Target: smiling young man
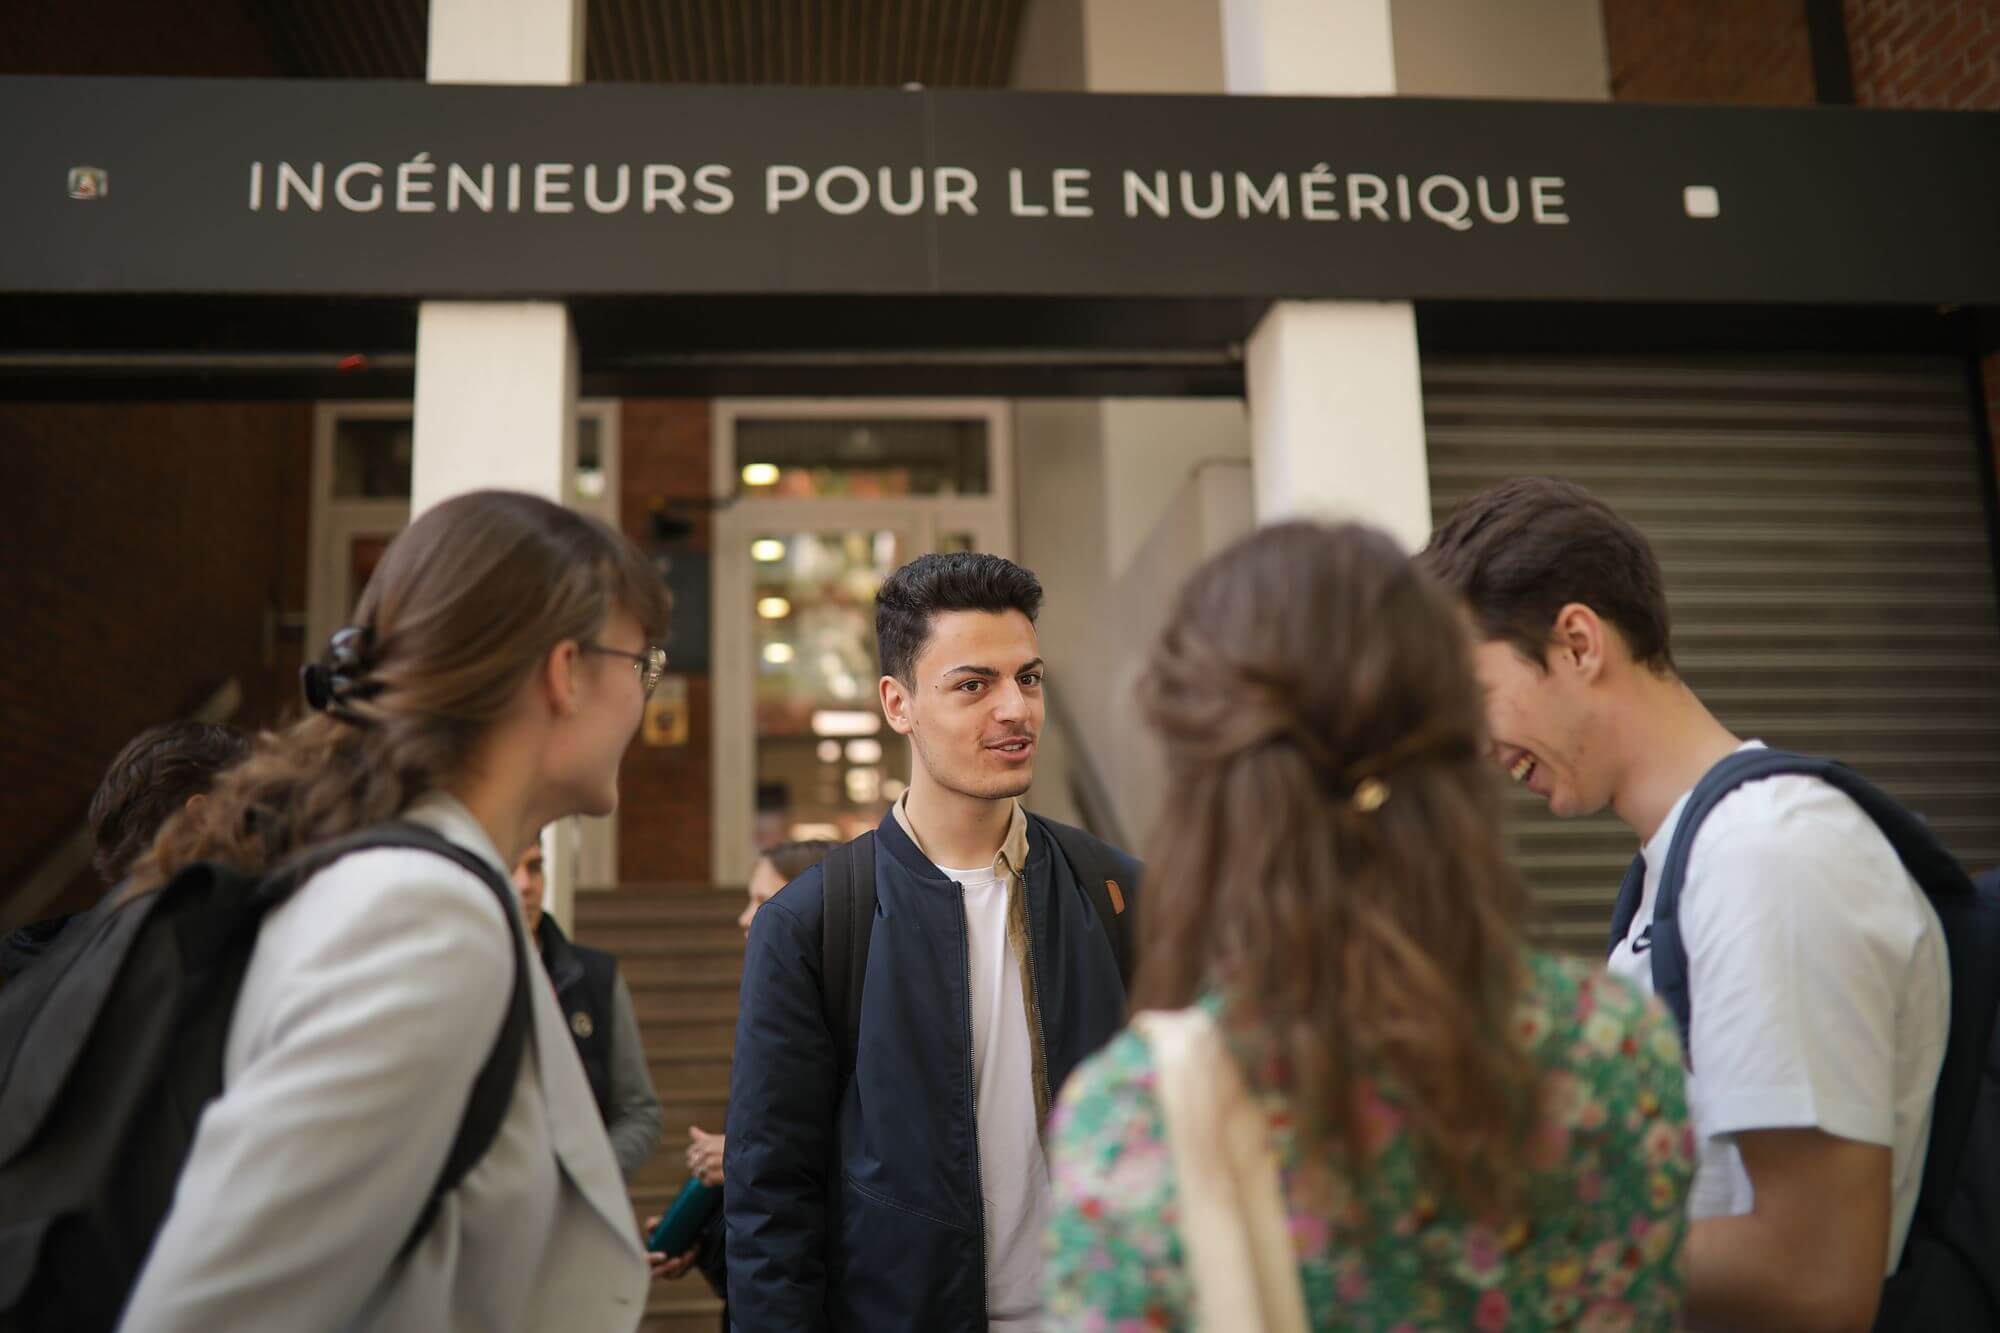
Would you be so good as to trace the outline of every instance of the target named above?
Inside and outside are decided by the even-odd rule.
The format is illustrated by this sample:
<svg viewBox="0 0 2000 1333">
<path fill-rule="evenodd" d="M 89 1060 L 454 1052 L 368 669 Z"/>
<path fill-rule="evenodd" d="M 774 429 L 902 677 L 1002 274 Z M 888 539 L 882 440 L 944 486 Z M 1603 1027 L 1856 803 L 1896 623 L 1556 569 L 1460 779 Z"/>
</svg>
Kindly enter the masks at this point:
<svg viewBox="0 0 2000 1333">
<path fill-rule="evenodd" d="M 1866 1329 L 1875 1316 L 1882 1278 L 1899 1263 L 1921 1183 L 1934 1095 L 1948 1032 L 1950 972 L 1938 916 L 1877 826 L 1855 802 L 1820 778 L 1787 773 L 1736 787 L 1696 826 L 1677 912 L 1690 998 L 1688 1099 L 1701 1151 L 1690 1207 L 1688 1318 L 1694 1328 Z M 1716 719 L 1675 671 L 1661 568 L 1644 536 L 1580 487 L 1545 478 L 1505 482 L 1467 501 L 1436 533 L 1419 560 L 1461 598 L 1470 616 L 1496 762 L 1565 817 L 1611 809 L 1641 840 L 1645 879 L 1628 931 L 1614 943 L 1608 967 L 1651 989 L 1656 897 L 1669 846 L 1694 786 L 1723 759 L 1761 743 L 1741 741 Z"/>
<path fill-rule="evenodd" d="M 1121 851 L 1024 812 L 1044 718 L 1043 665 L 1034 624 L 1043 593 L 1033 573 L 993 555 L 928 555 L 895 572 L 877 596 L 881 708 L 890 727 L 911 743 L 911 786 L 874 831 L 802 875 L 756 911 L 748 940 L 728 1115 L 725 1199 L 730 1312 L 740 1329 L 1033 1329 L 1039 1316 L 1042 1233 L 1049 1191 L 1040 1133 L 1053 1093 L 1074 1066 L 1119 1030 L 1126 1008 L 1121 947 L 1138 866 Z M 873 908 L 854 932 L 859 1018 L 848 1069 L 843 1005 L 828 1000 L 831 965 L 823 931 L 847 909 L 829 906 L 828 878 L 870 863 Z"/>
</svg>

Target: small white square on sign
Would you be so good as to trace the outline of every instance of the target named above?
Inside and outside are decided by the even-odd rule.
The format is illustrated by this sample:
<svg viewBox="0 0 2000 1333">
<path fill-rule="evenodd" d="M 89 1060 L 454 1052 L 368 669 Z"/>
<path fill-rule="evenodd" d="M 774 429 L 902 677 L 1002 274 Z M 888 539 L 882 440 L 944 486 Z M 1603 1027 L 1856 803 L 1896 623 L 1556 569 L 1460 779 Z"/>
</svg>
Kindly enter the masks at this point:
<svg viewBox="0 0 2000 1333">
<path fill-rule="evenodd" d="M 1683 193 L 1685 213 L 1691 219 L 1712 219 L 1718 217 L 1720 212 L 1719 193 L 1715 187 L 1702 185 L 1686 186 Z"/>
</svg>

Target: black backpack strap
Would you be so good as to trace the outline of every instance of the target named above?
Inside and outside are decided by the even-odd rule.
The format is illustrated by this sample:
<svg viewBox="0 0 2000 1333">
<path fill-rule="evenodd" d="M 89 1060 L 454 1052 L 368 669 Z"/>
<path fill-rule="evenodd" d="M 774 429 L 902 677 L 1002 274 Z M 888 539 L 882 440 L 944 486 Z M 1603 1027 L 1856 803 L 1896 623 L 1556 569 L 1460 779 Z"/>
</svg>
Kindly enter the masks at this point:
<svg viewBox="0 0 2000 1333">
<path fill-rule="evenodd" d="M 350 853 L 381 848 L 401 848 L 427 851 L 450 860 L 478 877 L 498 898 L 512 939 L 515 967 L 508 1009 L 492 1048 L 472 1084 L 460 1126 L 421 1213 L 397 1253 L 398 1263 L 409 1255 L 431 1227 L 444 1197 L 457 1188 L 490 1147 L 511 1105 L 531 1021 L 531 993 L 528 986 L 527 946 L 511 883 L 479 855 L 422 826 L 399 822 L 376 826 L 310 849 L 269 876 L 260 890 L 274 907 L 314 874 Z"/>
<path fill-rule="evenodd" d="M 1133 979 L 1132 951 L 1130 941 L 1130 919 L 1124 895 L 1134 886 L 1117 886 L 1118 869 L 1109 858 L 1106 846 L 1098 839 L 1082 830 L 1052 820 L 1031 816 L 1048 832 L 1086 893 L 1109 938 L 1121 979 L 1129 995 Z"/>
<path fill-rule="evenodd" d="M 1607 956 L 1616 952 L 1619 945 L 1627 936 L 1642 902 L 1645 873 L 1645 861 L 1642 853 L 1636 856 L 1628 867 L 1617 898 L 1606 948 Z"/>
<path fill-rule="evenodd" d="M 875 835 L 869 831 L 829 852 L 821 862 L 824 891 L 822 913 L 822 999 L 828 1031 L 838 1041 L 840 1086 L 844 1089 L 854 1070 L 859 1040 L 862 992 L 877 900 L 875 874 Z"/>
</svg>

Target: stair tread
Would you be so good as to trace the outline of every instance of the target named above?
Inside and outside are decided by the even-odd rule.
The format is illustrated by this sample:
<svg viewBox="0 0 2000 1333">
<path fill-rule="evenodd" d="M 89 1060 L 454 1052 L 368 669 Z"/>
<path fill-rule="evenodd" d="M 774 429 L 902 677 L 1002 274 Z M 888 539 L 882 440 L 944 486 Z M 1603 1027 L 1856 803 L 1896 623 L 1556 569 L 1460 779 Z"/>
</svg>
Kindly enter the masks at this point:
<svg viewBox="0 0 2000 1333">
<path fill-rule="evenodd" d="M 611 953 L 622 962 L 673 957 L 700 956 L 741 959 L 744 953 L 742 939 L 732 931 L 729 938 L 704 938 L 701 932 L 682 929 L 648 929 L 641 931 L 581 931 L 573 937 L 577 944 Z"/>
<path fill-rule="evenodd" d="M 635 1012 L 643 1029 L 650 1024 L 677 1027 L 683 1027 L 706 1023 L 726 1024 L 733 1029 L 738 1013 L 738 1006 L 733 1000 L 726 1002 L 707 998 L 699 999 L 689 998 L 677 1005 L 649 999 L 648 1005 L 641 1007 L 635 998 Z"/>
<path fill-rule="evenodd" d="M 728 926 L 735 929 L 742 909 L 737 900 L 730 899 L 712 904 L 697 904 L 650 901 L 637 901 L 578 908 L 574 919 L 586 926 L 626 922 L 687 924 L 701 926 Z"/>
<path fill-rule="evenodd" d="M 663 1135 L 659 1151 L 627 1189 L 637 1219 L 660 1213 L 686 1183 L 683 1153 L 690 1123 L 716 1133 L 723 1129 L 741 985 L 743 937 L 737 922 L 745 899 L 743 888 L 690 881 L 584 886 L 576 896 L 573 938 L 583 945 L 613 952 L 632 998 L 649 1069 L 662 1105 Z M 647 1333 L 675 1333 L 714 1329 L 721 1306 L 697 1273 L 678 1283 L 655 1283 L 649 1291 L 642 1329 Z"/>
</svg>

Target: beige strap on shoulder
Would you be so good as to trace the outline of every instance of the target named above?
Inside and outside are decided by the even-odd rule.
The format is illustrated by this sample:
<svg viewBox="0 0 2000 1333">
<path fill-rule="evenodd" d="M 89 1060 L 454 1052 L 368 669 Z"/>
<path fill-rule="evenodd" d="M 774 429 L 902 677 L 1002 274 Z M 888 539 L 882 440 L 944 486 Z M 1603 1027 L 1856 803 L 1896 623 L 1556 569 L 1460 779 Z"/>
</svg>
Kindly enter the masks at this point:
<svg viewBox="0 0 2000 1333">
<path fill-rule="evenodd" d="M 1267 1333 L 1307 1333 L 1304 1302 L 1266 1113 L 1251 1095 L 1208 1013 L 1196 1007 L 1178 1011 L 1148 1011 L 1131 1020 L 1151 1048 L 1158 1077 L 1159 1099 L 1177 1177 L 1181 1233 L 1195 1293 L 1196 1327 L 1211 1333 L 1263 1330 Z"/>
</svg>

